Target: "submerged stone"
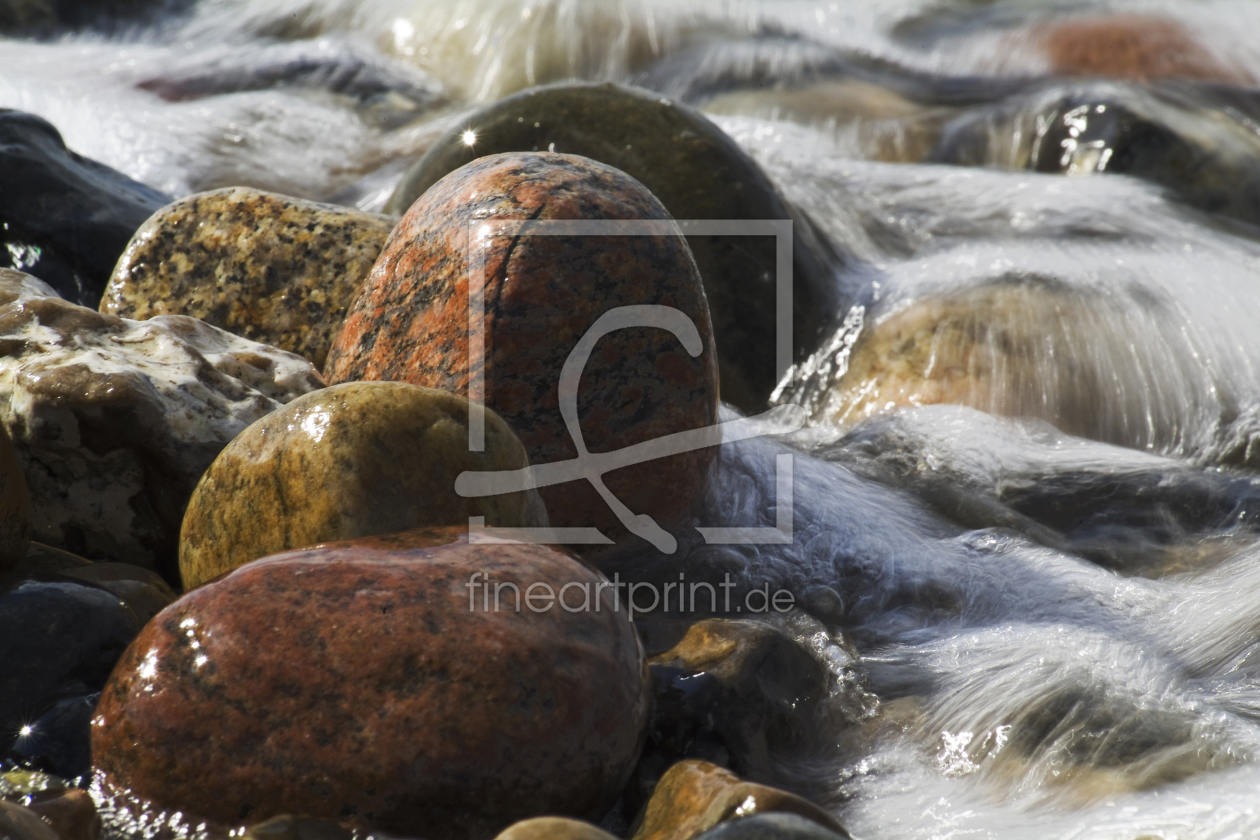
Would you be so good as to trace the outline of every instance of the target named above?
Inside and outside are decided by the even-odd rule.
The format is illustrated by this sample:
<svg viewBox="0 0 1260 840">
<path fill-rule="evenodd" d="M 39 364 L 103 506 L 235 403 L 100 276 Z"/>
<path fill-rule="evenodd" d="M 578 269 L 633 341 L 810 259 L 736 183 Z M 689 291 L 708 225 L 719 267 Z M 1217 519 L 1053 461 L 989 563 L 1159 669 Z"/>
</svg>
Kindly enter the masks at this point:
<svg viewBox="0 0 1260 840">
<path fill-rule="evenodd" d="M 520 441 L 495 413 L 484 413 L 485 447 L 481 452 L 468 451 L 468 400 L 447 392 L 395 382 L 356 382 L 333 386 L 299 398 L 248 427 L 222 451 L 200 481 L 185 513 L 180 544 L 180 573 L 187 590 L 252 560 L 287 549 L 436 525 L 468 525 L 470 515 L 482 517 L 490 527 L 545 527 L 548 518 L 535 489 L 481 498 L 464 498 L 454 491 L 456 477 L 465 470 L 519 470 L 530 465 Z"/>
<path fill-rule="evenodd" d="M 430 187 L 453 171 L 479 157 L 506 152 L 554 152 L 591 158 L 623 171 L 647 187 L 677 220 L 789 220 L 791 213 L 759 166 L 724 132 L 692 107 L 644 90 L 612 84 L 568 83 L 526 90 L 479 110 L 445 135 L 406 174 L 387 205 L 386 212 L 402 214 Z M 728 236 L 689 234 L 687 238 L 705 287 L 716 341 L 723 399 L 750 413 L 761 409 L 775 384 L 776 245 L 772 236 Z M 810 351 L 834 313 L 836 294 L 828 269 L 804 243 L 813 229 L 797 224 L 793 233 L 793 348 L 799 358 Z"/>
<path fill-rule="evenodd" d="M 267 557 L 190 592 L 154 619 L 125 654 L 107 687 L 93 723 L 93 757 L 107 787 L 202 820 L 255 823 L 282 813 L 305 814 L 401 836 L 488 838 L 517 820 L 545 813 L 597 819 L 623 785 L 640 748 L 649 705 L 642 650 L 624 611 L 616 609 L 608 581 L 564 552 L 538 545 L 472 544 L 456 528 L 430 534 L 429 547 L 392 550 L 342 544 Z"/>
<path fill-rule="evenodd" d="M 70 301 L 96 308 L 115 263 L 135 231 L 155 211 L 168 202 L 170 198 L 104 165 L 68 150 L 56 129 L 41 116 L 0 108 L 0 246 L 0 268 L 9 267 L 37 275 Z M 0 26 L 3 22 L 3 9 L 0 5 Z"/>
<path fill-rule="evenodd" d="M 239 187 L 191 195 L 161 209 L 140 227 L 118 262 L 101 301 L 100 312 L 141 320 L 164 314 L 188 315 L 249 339 L 302 355 L 322 369 L 331 343 L 348 308 L 389 235 L 395 219 Z"/>
<path fill-rule="evenodd" d="M 12 440 L 31 498 L 34 539 L 94 559 L 115 560 L 155 570 L 175 581 L 178 535 L 184 509 L 200 476 L 227 442 L 253 421 L 295 397 L 323 386 L 317 371 L 303 358 L 235 336 L 186 316 L 163 316 L 144 322 L 121 319 L 55 298 L 21 295 L 0 309 L 0 418 Z"/>
<path fill-rule="evenodd" d="M 513 824 L 498 835 L 494 840 L 616 840 L 615 836 L 590 823 L 562 817 L 536 817 Z"/>
<path fill-rule="evenodd" d="M 704 292 L 684 238 L 668 231 L 669 214 L 643 186 L 615 169 L 585 158 L 548 153 L 487 156 L 456 171 L 431 188 L 401 220 L 354 305 L 329 356 L 327 374 L 331 384 L 364 378 L 398 380 L 467 395 L 474 371 L 483 371 L 485 401 L 519 436 L 534 466 L 573 459 L 579 454 L 560 409 L 560 380 L 565 361 L 600 318 L 622 306 L 654 306 L 647 315 L 621 312 L 630 326 L 610 329 L 595 346 L 579 377 L 573 377 L 577 422 L 589 452 L 603 453 L 716 423 L 718 398 L 712 338 Z M 647 514 L 665 526 L 681 518 L 702 489 L 714 452 L 710 446 L 619 469 L 605 475 L 606 486 L 635 514 Z M 667 233 L 656 235 L 515 235 L 515 228 L 489 236 L 475 249 L 479 265 L 467 266 L 472 225 L 529 220 L 660 220 L 668 223 Z M 595 527 L 614 539 L 626 532 L 612 511 L 583 479 L 540 488 L 553 525 Z M 470 274 L 485 268 L 482 330 L 469 342 Z M 470 360 L 478 341 L 484 349 L 484 364 Z M 671 330 L 692 331 L 687 347 Z"/>
</svg>

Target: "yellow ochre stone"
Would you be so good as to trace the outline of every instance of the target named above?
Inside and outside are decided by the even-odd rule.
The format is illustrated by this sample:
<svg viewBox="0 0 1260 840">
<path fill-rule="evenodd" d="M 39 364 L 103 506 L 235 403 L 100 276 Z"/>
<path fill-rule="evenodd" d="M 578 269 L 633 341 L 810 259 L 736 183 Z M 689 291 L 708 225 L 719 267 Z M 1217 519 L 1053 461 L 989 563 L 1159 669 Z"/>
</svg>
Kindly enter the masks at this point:
<svg viewBox="0 0 1260 840">
<path fill-rule="evenodd" d="M 100 304 L 100 312 L 140 320 L 163 314 L 189 315 L 239 335 L 299 354 L 321 367 L 346 312 L 382 248 L 395 222 L 394 218 L 234 186 L 189 196 L 160 209 L 138 230 L 118 262 Z"/>
<path fill-rule="evenodd" d="M 485 516 L 485 525 L 499 527 L 538 527 L 547 525 L 546 509 L 534 489 L 481 498 L 463 498 L 454 491 L 455 478 L 465 470 L 517 470 L 530 465 L 523 446 L 506 424 L 494 413 L 486 409 L 484 451 L 469 452 L 468 400 L 443 391 L 398 382 L 347 382 L 305 396 L 249 426 L 220 453 L 195 490 L 183 522 L 179 561 L 184 586 L 187 590 L 253 560 L 288 549 L 434 525 L 466 525 L 470 516 Z"/>
</svg>

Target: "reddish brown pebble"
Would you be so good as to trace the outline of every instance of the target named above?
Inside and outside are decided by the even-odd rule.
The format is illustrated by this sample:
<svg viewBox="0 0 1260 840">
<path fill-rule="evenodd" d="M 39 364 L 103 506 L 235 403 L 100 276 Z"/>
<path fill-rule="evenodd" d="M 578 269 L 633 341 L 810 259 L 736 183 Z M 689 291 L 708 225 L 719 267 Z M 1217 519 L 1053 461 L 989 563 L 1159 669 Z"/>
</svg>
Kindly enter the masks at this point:
<svg viewBox="0 0 1260 840">
<path fill-rule="evenodd" d="M 561 369 L 574 346 L 600 316 L 620 305 L 657 304 L 679 309 L 696 325 L 704 351 L 693 359 L 674 335 L 661 328 L 636 327 L 614 331 L 598 341 L 582 375 L 577 412 L 585 443 L 592 453 L 606 452 L 717 422 L 717 383 L 710 321 L 700 279 L 683 236 L 676 234 L 646 236 L 495 236 L 480 240 L 479 253 L 484 256 L 485 402 L 520 436 L 533 466 L 572 459 L 578 455 L 559 412 L 558 387 Z M 360 379 L 400 380 L 467 395 L 470 381 L 467 246 L 474 222 L 518 220 L 669 219 L 667 211 L 640 183 L 611 167 L 574 155 L 512 153 L 478 159 L 440 180 L 415 203 L 395 228 L 330 352 L 327 370 L 331 383 Z M 607 487 L 635 514 L 647 514 L 663 525 L 679 520 L 699 493 L 714 453 L 711 449 L 688 452 L 607 473 Z M 624 533 L 613 513 L 585 480 L 541 489 L 553 526 L 596 526 L 615 539 Z"/>
<path fill-rule="evenodd" d="M 605 579 L 562 551 L 542 546 L 470 544 L 458 529 L 414 533 L 393 543 L 430 546 L 395 551 L 363 547 L 320 547 L 262 559 L 189 593 L 158 615 L 125 652 L 103 693 L 92 728 L 93 759 L 109 790 L 126 790 L 166 811 L 180 810 L 191 820 L 256 823 L 282 813 L 307 814 L 402 836 L 432 838 L 487 838 L 519 819 L 546 813 L 597 819 L 622 786 L 641 747 L 649 701 L 643 656 L 633 629 Z M 494 592 L 467 586 L 475 573 L 519 588 L 521 611 L 509 586 L 500 590 L 500 610 L 494 611 Z M 544 583 L 568 605 L 544 608 L 544 591 Z"/>
<path fill-rule="evenodd" d="M 1099 76 L 1140 81 L 1178 78 L 1204 81 L 1249 84 L 1250 80 L 1240 73 L 1228 70 L 1178 22 L 1166 18 L 1142 15 L 1112 15 L 1071 20 L 1055 24 L 1039 34 L 1055 74 L 1075 76 Z"/>
</svg>

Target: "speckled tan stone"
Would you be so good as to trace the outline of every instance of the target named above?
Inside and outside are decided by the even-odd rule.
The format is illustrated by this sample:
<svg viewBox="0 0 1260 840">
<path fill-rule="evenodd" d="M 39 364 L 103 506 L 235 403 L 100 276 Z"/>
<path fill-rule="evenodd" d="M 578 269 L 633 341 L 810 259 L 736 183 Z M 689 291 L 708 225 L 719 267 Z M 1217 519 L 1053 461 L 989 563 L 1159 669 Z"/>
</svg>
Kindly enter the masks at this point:
<svg viewBox="0 0 1260 840">
<path fill-rule="evenodd" d="M 608 581 L 562 551 L 543 546 L 470 544 L 458 528 L 432 532 L 429 548 L 322 547 L 260 559 L 189 593 L 156 617 L 123 655 L 104 691 L 92 728 L 92 752 L 106 791 L 127 789 L 160 808 L 229 824 L 291 813 L 336 820 L 398 836 L 450 840 L 490 838 L 515 821 L 545 813 L 597 819 L 622 787 L 640 749 L 650 702 L 642 651 L 624 609 L 616 610 Z M 521 610 L 507 587 L 497 609 L 467 584 L 476 573 L 522 592 Z M 529 586 L 546 584 L 568 600 L 546 607 L 543 590 Z M 559 590 L 567 584 L 588 587 L 590 609 L 584 609 L 580 589 Z"/>
<path fill-rule="evenodd" d="M 544 527 L 548 520 L 536 491 L 519 491 L 498 496 L 463 498 L 454 492 L 455 479 L 464 470 L 513 470 L 529 466 L 522 444 L 499 417 L 486 411 L 484 452 L 468 451 L 468 401 L 451 393 L 394 382 L 356 382 L 334 386 L 297 399 L 247 428 L 220 453 L 196 487 L 183 521 L 180 548 L 180 570 L 186 590 L 252 560 L 288 549 L 433 525 L 467 525 L 470 516 L 485 516 L 485 525 L 497 527 Z"/>
<path fill-rule="evenodd" d="M 773 787 L 744 781 L 734 774 L 715 765 L 699 760 L 687 760 L 676 764 L 659 780 L 631 840 L 688 840 L 723 822 L 768 812 L 784 812 L 798 814 L 846 837 L 847 833 L 831 815 L 802 797 Z"/>
<path fill-rule="evenodd" d="M 200 476 L 227 442 L 250 423 L 297 396 L 322 387 L 322 380 L 307 360 L 236 336 L 186 316 L 163 316 L 144 322 L 126 320 L 51 297 L 22 294 L 0 309 L 0 420 L 10 436 L 30 494 L 34 540 L 88 557 L 134 564 L 158 571 L 169 581 L 177 580 L 178 535 L 184 508 Z"/>
<path fill-rule="evenodd" d="M 704 351 L 693 359 L 670 331 L 648 327 L 622 328 L 601 338 L 585 368 L 577 398 L 577 416 L 590 452 L 606 452 L 717 422 L 716 364 L 707 306 L 699 276 L 683 236 L 645 236 L 494 236 L 484 241 L 486 290 L 484 298 L 485 402 L 520 436 L 533 465 L 568 460 L 578 455 L 560 414 L 558 388 L 561 369 L 574 346 L 602 314 L 629 304 L 658 304 L 682 311 L 697 328 Z M 466 394 L 470 382 L 467 243 L 473 220 L 669 219 L 667 211 L 642 185 L 612 167 L 572 155 L 515 153 L 485 157 L 465 166 L 435 184 L 401 220 L 349 314 L 327 362 L 329 382 L 389 378 Z M 607 473 L 605 483 L 634 513 L 651 515 L 662 527 L 678 520 L 700 492 L 714 454 L 710 447 Z M 584 480 L 541 488 L 553 525 L 597 527 L 614 539 L 625 533 L 613 513 Z"/>
<path fill-rule="evenodd" d="M 238 187 L 191 195 L 158 211 L 137 232 L 118 262 L 101 301 L 100 312 L 141 320 L 164 314 L 188 315 L 247 338 L 305 356 L 321 368 L 344 315 L 393 228 L 395 218 Z"/>
</svg>

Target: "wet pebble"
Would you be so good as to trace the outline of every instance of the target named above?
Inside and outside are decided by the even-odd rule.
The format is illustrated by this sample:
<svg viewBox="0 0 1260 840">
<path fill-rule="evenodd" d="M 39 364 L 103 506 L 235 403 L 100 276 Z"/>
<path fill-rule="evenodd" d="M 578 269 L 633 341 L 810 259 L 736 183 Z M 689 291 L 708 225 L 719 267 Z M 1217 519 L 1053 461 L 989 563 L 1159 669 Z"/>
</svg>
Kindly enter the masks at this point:
<svg viewBox="0 0 1260 840">
<path fill-rule="evenodd" d="M 485 402 L 520 436 L 533 466 L 572 459 L 579 455 L 558 405 L 561 370 L 572 350 L 602 315 L 629 304 L 668 307 L 691 323 L 693 346 L 683 345 L 654 311 L 646 325 L 615 329 L 599 340 L 575 385 L 577 421 L 589 452 L 608 452 L 716 422 L 718 397 L 712 338 L 704 292 L 684 238 L 674 234 L 642 236 L 488 236 L 476 251 L 484 261 L 485 292 L 483 329 Z M 362 379 L 392 379 L 467 394 L 470 386 L 468 237 L 473 223 L 519 220 L 668 220 L 668 213 L 641 184 L 609 166 L 571 155 L 533 153 L 493 155 L 470 163 L 432 186 L 401 220 L 354 305 L 329 356 L 327 375 L 331 383 Z M 662 526 L 679 520 L 698 496 L 713 457 L 711 446 L 620 469 L 605 476 L 607 487 L 632 513 L 651 516 Z M 626 534 L 613 512 L 584 480 L 541 488 L 553 526 L 594 526 L 615 539 Z"/>
<path fill-rule="evenodd" d="M 485 449 L 480 452 L 468 451 L 468 400 L 447 392 L 396 382 L 355 382 L 332 386 L 297 399 L 248 427 L 221 452 L 197 485 L 183 522 L 180 551 L 181 576 L 188 589 L 252 560 L 288 549 L 433 525 L 467 525 L 470 516 L 481 516 L 490 527 L 544 527 L 548 518 L 536 490 L 518 491 L 497 496 L 466 498 L 455 493 L 455 478 L 465 470 L 516 470 L 529 466 L 521 442 L 495 413 L 485 412 Z"/>
<path fill-rule="evenodd" d="M 358 546 L 343 543 L 261 559 L 187 594 L 149 623 L 116 668 L 93 721 L 93 756 L 106 790 L 127 790 L 160 808 L 225 823 L 258 822 L 277 814 L 305 814 L 404 836 L 486 839 L 519 819 L 544 813 L 597 819 L 620 790 L 640 749 L 649 703 L 642 652 L 626 614 L 616 610 L 603 578 L 565 553 L 544 546 L 471 544 L 457 528 L 366 539 Z M 474 575 L 505 585 L 497 612 L 492 591 L 473 587 Z M 546 606 L 543 583 L 568 606 Z"/>
<path fill-rule="evenodd" d="M 579 820 L 557 817 L 536 817 L 513 824 L 498 835 L 494 840 L 616 840 L 615 836 L 590 823 Z"/>
<path fill-rule="evenodd" d="M 805 799 L 783 790 L 742 780 L 733 773 L 703 761 L 690 760 L 677 763 L 662 777 L 643 813 L 631 840 L 689 840 L 721 824 L 767 813 L 785 813 L 798 815 L 844 838 L 849 836 L 842 826 L 827 812 Z"/>
<path fill-rule="evenodd" d="M 161 209 L 140 227 L 117 263 L 101 301 L 100 312 L 138 320 L 166 314 L 187 315 L 249 339 L 302 355 L 322 369 L 331 343 L 348 308 L 389 235 L 396 219 L 240 187 L 234 187 L 188 196 Z"/>
</svg>

